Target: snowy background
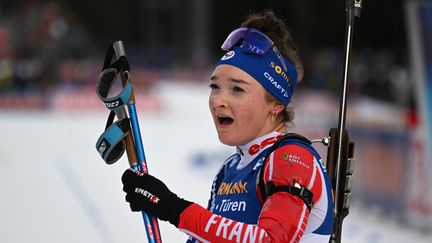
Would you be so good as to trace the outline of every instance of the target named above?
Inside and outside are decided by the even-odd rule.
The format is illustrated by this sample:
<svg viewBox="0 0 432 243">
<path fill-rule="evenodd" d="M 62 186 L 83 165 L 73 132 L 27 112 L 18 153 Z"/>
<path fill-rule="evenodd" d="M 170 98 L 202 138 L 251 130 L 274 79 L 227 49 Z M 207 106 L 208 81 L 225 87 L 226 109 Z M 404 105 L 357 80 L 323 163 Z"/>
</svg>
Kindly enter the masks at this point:
<svg viewBox="0 0 432 243">
<path fill-rule="evenodd" d="M 107 113 L 104 109 L 82 112 L 47 111 L 43 112 L 0 112 L 1 137 L 0 142 L 0 242 L 10 243 L 85 242 L 100 243 L 131 242 L 147 242 L 141 214 L 129 212 L 128 205 L 125 201 L 120 176 L 127 167 L 126 155 L 113 165 L 106 165 L 95 150 L 95 142 L 103 130 Z M 209 194 L 210 184 L 219 164 L 234 149 L 221 145 L 218 141 L 207 106 L 208 88 L 204 85 L 193 85 L 163 84 L 157 91 L 164 107 L 163 112 L 157 112 L 138 110 L 144 144 L 150 172 L 164 181 L 171 190 L 188 199 L 205 206 Z M 364 206 L 360 203 L 354 203 L 351 212 L 345 221 L 343 232 L 343 242 L 362 243 L 407 243 L 411 242 L 430 243 L 432 236 L 399 222 L 397 217 L 390 216 L 378 208 Z M 161 232 L 164 242 L 182 242 L 186 237 L 167 222 L 160 222 Z"/>
</svg>

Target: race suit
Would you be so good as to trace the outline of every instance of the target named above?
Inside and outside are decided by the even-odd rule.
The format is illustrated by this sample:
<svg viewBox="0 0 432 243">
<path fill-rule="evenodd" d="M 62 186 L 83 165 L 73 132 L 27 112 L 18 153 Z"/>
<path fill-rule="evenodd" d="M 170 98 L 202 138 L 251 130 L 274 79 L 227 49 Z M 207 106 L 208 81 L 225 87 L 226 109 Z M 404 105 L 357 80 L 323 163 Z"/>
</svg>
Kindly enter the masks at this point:
<svg viewBox="0 0 432 243">
<path fill-rule="evenodd" d="M 213 182 L 208 210 L 194 203 L 184 210 L 180 216 L 179 229 L 191 236 L 187 242 L 293 242 L 310 243 L 328 242 L 332 228 L 333 220 L 333 205 L 330 180 L 319 155 L 312 146 L 303 142 L 291 139 L 286 141 L 268 155 L 269 149 L 282 134 L 273 132 L 256 139 L 246 145 L 237 147 L 237 153 L 227 159 L 223 164 Z M 286 192 L 277 192 L 266 198 L 264 203 L 259 188 L 259 173 L 264 173 L 261 177 L 265 183 L 272 181 L 276 186 L 282 186 L 299 184 L 311 191 L 313 195 L 311 208 L 299 196 Z"/>
</svg>

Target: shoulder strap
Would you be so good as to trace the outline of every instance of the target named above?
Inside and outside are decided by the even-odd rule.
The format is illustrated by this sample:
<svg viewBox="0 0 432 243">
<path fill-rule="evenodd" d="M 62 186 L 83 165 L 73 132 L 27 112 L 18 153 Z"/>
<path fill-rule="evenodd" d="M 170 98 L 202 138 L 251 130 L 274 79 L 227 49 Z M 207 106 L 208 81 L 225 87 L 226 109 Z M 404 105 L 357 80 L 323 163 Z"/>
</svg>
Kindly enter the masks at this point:
<svg viewBox="0 0 432 243">
<path fill-rule="evenodd" d="M 310 146 L 313 143 L 305 137 L 295 133 L 287 133 L 280 137 L 268 150 L 262 166 L 259 173 L 259 188 L 261 196 L 262 202 L 265 202 L 268 196 L 272 195 L 273 193 L 283 191 L 299 197 L 304 201 L 309 210 L 311 210 L 312 203 L 313 199 L 313 193 L 305 187 L 296 183 L 294 186 L 275 186 L 273 182 L 264 183 L 264 173 L 263 169 L 265 168 L 265 164 L 270 154 L 280 147 L 284 143 L 290 141 L 288 140 L 300 142 Z"/>
</svg>

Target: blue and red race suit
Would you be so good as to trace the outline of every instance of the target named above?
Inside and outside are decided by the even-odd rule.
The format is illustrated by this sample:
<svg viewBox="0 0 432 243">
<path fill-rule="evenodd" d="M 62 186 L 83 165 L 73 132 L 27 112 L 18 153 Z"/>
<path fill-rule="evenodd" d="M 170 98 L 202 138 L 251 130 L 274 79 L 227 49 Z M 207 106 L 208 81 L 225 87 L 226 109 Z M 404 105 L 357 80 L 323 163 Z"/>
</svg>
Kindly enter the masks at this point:
<svg viewBox="0 0 432 243">
<path fill-rule="evenodd" d="M 213 183 L 208 208 L 208 210 L 194 203 L 184 210 L 180 216 L 179 229 L 191 236 L 188 242 L 312 242 L 328 242 L 331 233 L 333 221 L 333 205 L 330 180 L 319 155 L 311 145 L 294 139 L 288 139 L 273 151 L 268 150 L 283 134 L 273 132 L 256 139 L 243 146 L 237 147 L 237 153 L 227 159 L 221 167 Z M 312 205 L 309 209 L 304 200 L 297 195 L 286 192 L 277 192 L 269 196 L 263 201 L 259 186 L 261 177 L 265 183 L 272 181 L 275 186 L 286 186 L 301 185 L 313 193 Z"/>
</svg>

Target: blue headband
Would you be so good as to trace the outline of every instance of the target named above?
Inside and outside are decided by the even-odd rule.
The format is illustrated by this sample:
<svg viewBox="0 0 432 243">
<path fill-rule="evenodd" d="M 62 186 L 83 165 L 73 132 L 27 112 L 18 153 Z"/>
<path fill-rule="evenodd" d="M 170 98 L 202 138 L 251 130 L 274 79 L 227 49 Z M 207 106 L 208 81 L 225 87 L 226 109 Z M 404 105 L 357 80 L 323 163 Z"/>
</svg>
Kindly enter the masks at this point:
<svg viewBox="0 0 432 243">
<path fill-rule="evenodd" d="M 264 55 L 260 55 L 243 52 L 240 47 L 234 47 L 223 56 L 216 65 L 216 66 L 224 64 L 235 66 L 246 72 L 259 82 L 268 92 L 284 105 L 288 105 L 295 89 L 297 78 L 297 73 L 295 68 L 289 62 L 273 49 L 267 51 Z M 287 69 L 288 74 L 284 70 L 282 63 L 279 61 L 283 58 Z"/>
</svg>

